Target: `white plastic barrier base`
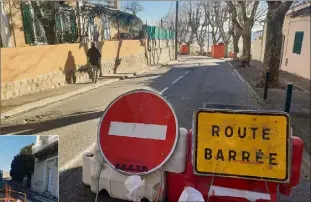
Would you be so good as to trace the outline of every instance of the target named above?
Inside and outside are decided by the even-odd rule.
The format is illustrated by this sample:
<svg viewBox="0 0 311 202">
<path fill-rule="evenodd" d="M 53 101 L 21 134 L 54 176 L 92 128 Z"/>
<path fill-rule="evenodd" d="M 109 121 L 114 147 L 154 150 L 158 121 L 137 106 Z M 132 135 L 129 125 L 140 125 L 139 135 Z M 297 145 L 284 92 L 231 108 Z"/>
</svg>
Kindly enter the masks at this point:
<svg viewBox="0 0 311 202">
<path fill-rule="evenodd" d="M 116 198 L 125 200 L 129 200 L 128 196 L 129 192 L 125 187 L 125 181 L 129 176 L 120 173 L 111 168 L 108 164 L 104 162 L 101 172 L 100 176 L 99 185 L 99 191 L 106 190 L 112 198 Z M 186 163 L 187 139 L 187 130 L 181 127 L 178 141 L 175 150 L 173 154 L 169 160 L 164 166 L 164 170 L 162 174 L 162 187 L 164 191 L 160 194 L 159 201 L 163 201 L 165 197 L 165 186 L 166 178 L 165 171 L 180 173 L 185 171 Z M 98 185 L 98 176 L 99 170 L 103 160 L 103 158 L 98 146 L 97 144 L 92 153 L 85 153 L 82 158 L 83 167 L 82 168 L 82 179 L 83 183 L 90 186 L 93 193 L 97 193 Z M 161 185 L 161 169 L 141 177 L 145 181 L 144 184 L 141 188 L 141 199 L 144 198 L 148 199 L 150 201 L 154 201 L 158 194 L 160 188 L 159 185 Z"/>
</svg>

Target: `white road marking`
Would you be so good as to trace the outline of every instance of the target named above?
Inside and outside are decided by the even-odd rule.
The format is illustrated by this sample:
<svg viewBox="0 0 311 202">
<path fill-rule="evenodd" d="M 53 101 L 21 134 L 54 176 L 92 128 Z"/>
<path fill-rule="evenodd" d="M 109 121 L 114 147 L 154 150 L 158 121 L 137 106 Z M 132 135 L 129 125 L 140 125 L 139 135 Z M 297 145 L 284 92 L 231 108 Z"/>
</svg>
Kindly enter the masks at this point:
<svg viewBox="0 0 311 202">
<path fill-rule="evenodd" d="M 186 72 L 185 73 L 186 76 L 190 71 L 190 70 Z"/>
<path fill-rule="evenodd" d="M 167 89 L 168 91 L 168 87 L 164 88 L 160 93 L 161 94 L 163 94 Z"/>
<path fill-rule="evenodd" d="M 68 162 L 59 169 L 59 173 L 61 173 L 66 170 L 72 167 L 80 161 L 82 161 L 82 156 L 84 153 L 91 152 L 94 148 L 96 144 L 95 142 L 93 143 L 87 148 L 81 152 Z"/>
<path fill-rule="evenodd" d="M 146 139 L 165 140 L 166 138 L 167 126 L 165 125 L 146 124 L 140 123 L 131 123 L 119 122 L 115 122 L 111 121 L 110 126 L 108 134 L 114 136 L 132 137 Z"/>
<path fill-rule="evenodd" d="M 174 84 L 175 83 L 182 78 L 184 77 L 182 76 L 180 76 L 180 77 L 176 79 L 176 80 L 172 82 Z"/>
<path fill-rule="evenodd" d="M 230 62 L 226 62 L 232 67 L 233 69 L 233 66 Z"/>
</svg>

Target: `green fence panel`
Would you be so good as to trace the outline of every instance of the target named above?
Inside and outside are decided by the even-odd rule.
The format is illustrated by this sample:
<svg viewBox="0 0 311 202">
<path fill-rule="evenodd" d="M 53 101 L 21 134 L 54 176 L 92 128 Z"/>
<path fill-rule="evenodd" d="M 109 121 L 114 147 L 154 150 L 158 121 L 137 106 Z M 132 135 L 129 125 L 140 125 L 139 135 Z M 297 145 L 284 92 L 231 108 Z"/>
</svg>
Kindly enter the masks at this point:
<svg viewBox="0 0 311 202">
<path fill-rule="evenodd" d="M 23 2 L 21 2 L 22 9 L 23 27 L 24 27 L 25 39 L 26 44 L 30 44 L 34 43 L 34 35 L 33 24 L 33 20 L 31 16 L 30 6 L 27 4 Z"/>
<path fill-rule="evenodd" d="M 161 28 L 153 26 L 148 26 L 148 25 L 143 28 L 146 30 L 146 31 L 150 40 L 156 40 L 154 39 L 161 40 L 165 40 L 174 39 L 174 32 L 168 29 Z"/>
</svg>

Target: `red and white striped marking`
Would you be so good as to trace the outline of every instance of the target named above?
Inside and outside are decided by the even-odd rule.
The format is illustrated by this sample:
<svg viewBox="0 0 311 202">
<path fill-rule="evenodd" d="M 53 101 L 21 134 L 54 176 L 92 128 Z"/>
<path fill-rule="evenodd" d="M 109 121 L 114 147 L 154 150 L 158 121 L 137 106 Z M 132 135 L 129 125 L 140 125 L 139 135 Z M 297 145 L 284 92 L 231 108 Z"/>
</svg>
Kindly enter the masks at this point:
<svg viewBox="0 0 311 202">
<path fill-rule="evenodd" d="M 265 200 L 271 200 L 270 194 L 257 192 L 250 191 L 246 190 L 242 190 L 229 188 L 217 186 L 212 185 L 210 188 L 208 195 L 211 196 L 220 196 L 235 197 L 239 197 L 247 199 L 250 201 L 255 201 L 260 199 Z"/>
</svg>

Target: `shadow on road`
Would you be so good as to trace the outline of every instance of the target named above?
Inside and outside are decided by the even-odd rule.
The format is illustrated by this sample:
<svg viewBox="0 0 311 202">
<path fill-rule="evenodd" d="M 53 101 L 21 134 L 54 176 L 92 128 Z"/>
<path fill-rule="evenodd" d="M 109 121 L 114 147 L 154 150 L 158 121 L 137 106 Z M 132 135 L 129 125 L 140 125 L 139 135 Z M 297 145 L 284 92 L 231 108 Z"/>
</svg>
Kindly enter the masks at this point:
<svg viewBox="0 0 311 202">
<path fill-rule="evenodd" d="M 90 111 L 88 112 L 74 113 L 70 115 L 64 117 L 60 117 L 56 119 L 49 120 L 38 122 L 33 122 L 11 126 L 7 126 L 1 127 L 1 134 L 8 134 L 13 133 L 17 135 L 28 134 L 34 134 L 43 132 L 62 127 L 82 122 L 94 119 L 96 119 L 102 116 L 103 112 L 104 111 Z"/>
<path fill-rule="evenodd" d="M 186 64 L 182 66 L 178 65 L 172 65 L 166 73 L 149 73 L 133 77 L 125 78 L 129 81 L 136 79 L 138 79 L 134 84 L 150 87 L 159 92 L 166 88 L 170 89 L 165 95 L 168 100 L 178 112 L 177 114 L 178 118 L 182 120 L 180 123 L 185 126 L 190 127 L 192 117 L 191 115 L 196 107 L 202 107 L 201 101 L 198 98 L 196 106 L 190 103 L 194 101 L 186 97 L 180 97 L 183 92 L 179 93 L 174 91 L 175 86 L 179 84 L 179 89 L 183 89 L 184 92 L 187 88 L 191 88 L 191 83 L 201 81 L 195 81 L 187 79 L 187 81 L 174 84 L 171 83 L 181 76 L 185 76 L 184 78 L 188 78 L 192 71 L 190 70 L 196 70 L 195 77 L 200 76 L 200 78 L 195 80 L 205 79 L 204 78 L 206 70 L 204 68 L 194 67 L 190 64 Z M 59 117 L 48 120 L 44 119 L 31 121 L 27 121 L 23 124 L 11 125 L 2 125 L 1 130 L 1 134 L 14 134 L 18 135 L 29 134 L 36 134 L 71 125 L 102 117 L 103 111 L 88 111 L 86 112 L 69 114 L 69 115 Z M 119 83 L 116 85 L 105 86 L 110 89 L 118 88 L 129 85 L 129 83 Z M 195 91 L 199 89 L 188 89 L 187 92 L 195 97 Z M 201 67 L 205 67 L 214 66 L 214 64 L 202 64 Z M 180 99 L 184 100 L 182 106 L 180 103 Z M 139 80 L 141 78 L 145 78 L 150 78 L 146 80 Z M 186 71 L 190 73 L 186 76 L 185 75 Z M 186 112 L 188 116 L 184 117 Z M 104 79 L 108 77 L 100 77 Z M 218 66 L 220 63 L 216 62 Z M 201 58 L 205 60 L 207 58 Z M 196 60 L 200 62 L 200 59 Z M 200 91 L 196 92 L 200 94 Z"/>
</svg>

